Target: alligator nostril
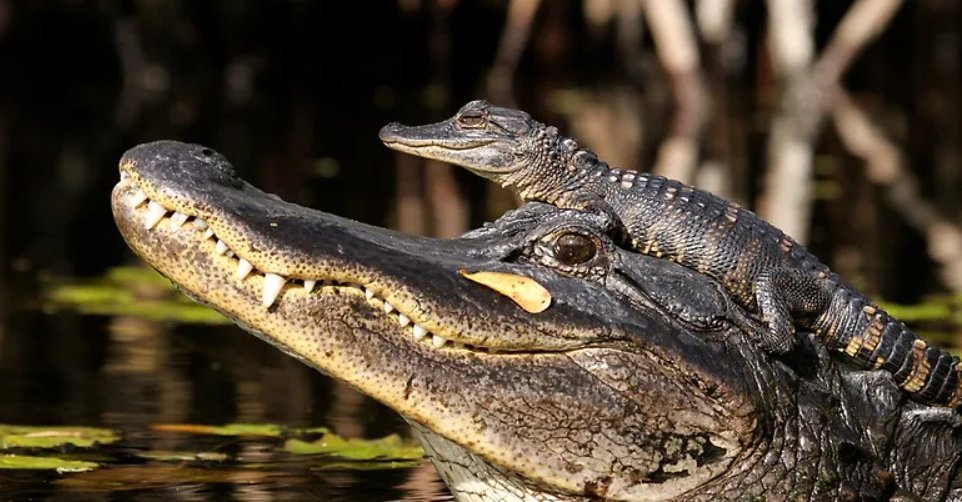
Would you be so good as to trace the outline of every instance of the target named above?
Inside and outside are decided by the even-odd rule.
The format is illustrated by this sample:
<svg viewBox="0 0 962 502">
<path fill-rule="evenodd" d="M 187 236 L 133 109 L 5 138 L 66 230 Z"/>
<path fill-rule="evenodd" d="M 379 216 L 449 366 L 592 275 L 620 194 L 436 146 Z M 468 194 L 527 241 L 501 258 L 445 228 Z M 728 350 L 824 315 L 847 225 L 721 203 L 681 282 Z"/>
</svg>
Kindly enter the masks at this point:
<svg viewBox="0 0 962 502">
<path fill-rule="evenodd" d="M 209 157 L 213 155 L 214 154 L 213 150 L 212 150 L 208 148 L 205 148 L 201 150 L 201 154 L 207 157 Z"/>
</svg>

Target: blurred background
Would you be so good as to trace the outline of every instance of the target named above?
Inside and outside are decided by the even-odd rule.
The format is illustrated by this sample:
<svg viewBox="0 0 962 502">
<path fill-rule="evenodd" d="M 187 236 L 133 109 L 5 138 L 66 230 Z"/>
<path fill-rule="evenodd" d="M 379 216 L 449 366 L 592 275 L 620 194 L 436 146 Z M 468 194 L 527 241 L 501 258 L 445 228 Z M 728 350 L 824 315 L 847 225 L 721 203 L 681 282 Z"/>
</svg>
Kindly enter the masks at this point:
<svg viewBox="0 0 962 502">
<path fill-rule="evenodd" d="M 575 137 L 613 165 L 664 174 L 709 189 L 754 210 L 799 240 L 857 287 L 892 304 L 892 311 L 944 346 L 959 347 L 962 336 L 962 5 L 956 0 L 765 0 L 404 0 L 360 2 L 292 0 L 0 0 L 0 423 L 99 425 L 126 431 L 130 448 L 149 448 L 169 439 L 143 430 L 162 422 L 222 423 L 270 421 L 294 426 L 327 425 L 344 436 L 372 438 L 407 429 L 391 412 L 308 369 L 233 327 L 214 320 L 104 307 L 102 303 L 148 304 L 158 298 L 188 308 L 159 282 L 131 273 L 136 262 L 113 225 L 108 202 L 122 152 L 137 143 L 165 138 L 201 143 L 225 153 L 247 180 L 290 201 L 404 232 L 450 237 L 498 216 L 518 203 L 511 194 L 459 169 L 390 152 L 376 138 L 386 122 L 421 123 L 445 119 L 471 98 L 521 108 Z M 266 480 L 262 491 L 243 492 L 224 480 L 181 497 L 297 498 L 307 493 L 346 500 L 437 498 L 445 494 L 432 469 L 423 465 L 385 471 L 335 470 L 322 474 L 300 464 L 293 470 L 313 473 L 294 491 Z M 0 472 L 0 496 L 72 493 L 48 483 L 54 475 Z M 267 447 L 241 441 L 228 447 L 240 458 L 276 458 Z M 131 493 L 170 496 L 162 482 Z M 95 289 L 58 290 L 75 282 Z"/>
</svg>

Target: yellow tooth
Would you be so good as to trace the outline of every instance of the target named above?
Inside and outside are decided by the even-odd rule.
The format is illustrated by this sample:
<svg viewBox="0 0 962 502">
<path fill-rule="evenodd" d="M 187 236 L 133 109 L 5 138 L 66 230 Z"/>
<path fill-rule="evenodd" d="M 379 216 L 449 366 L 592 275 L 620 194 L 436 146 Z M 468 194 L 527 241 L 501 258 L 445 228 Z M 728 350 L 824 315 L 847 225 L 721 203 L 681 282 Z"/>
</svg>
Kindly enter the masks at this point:
<svg viewBox="0 0 962 502">
<path fill-rule="evenodd" d="M 280 293 L 286 281 L 283 277 L 272 273 L 267 273 L 265 276 L 262 297 L 262 306 L 269 307 L 273 304 Z"/>
<path fill-rule="evenodd" d="M 528 277 L 507 273 L 490 271 L 468 272 L 462 269 L 458 274 L 472 281 L 485 286 L 509 298 L 529 313 L 541 313 L 551 305 L 551 293 L 536 281 Z"/>
<path fill-rule="evenodd" d="M 148 203 L 148 211 L 145 217 L 145 227 L 148 231 L 154 228 L 168 212 L 166 208 L 155 202 L 152 201 Z"/>
<path fill-rule="evenodd" d="M 253 268 L 252 264 L 248 261 L 246 259 L 240 258 L 238 264 L 238 266 L 235 272 L 235 279 L 242 280 L 248 276 L 252 272 Z"/>
<path fill-rule="evenodd" d="M 419 325 L 415 324 L 413 328 L 413 333 L 416 340 L 420 340 L 424 338 L 428 333 L 426 329 Z"/>
<path fill-rule="evenodd" d="M 432 345 L 436 348 L 440 348 L 444 346 L 447 342 L 447 340 L 437 335 L 434 335 L 432 341 Z"/>
<path fill-rule="evenodd" d="M 215 250 L 218 254 L 222 255 L 226 254 L 229 249 L 227 245 L 223 241 L 219 240 L 218 240 L 215 246 Z"/>
<path fill-rule="evenodd" d="M 405 327 L 410 324 L 410 319 L 406 316 L 402 314 L 398 314 L 398 321 L 401 327 Z"/>
<path fill-rule="evenodd" d="M 131 202 L 133 207 L 136 208 L 138 207 L 148 200 L 148 196 L 146 194 L 142 189 L 138 189 L 138 190 L 134 195 Z"/>
<path fill-rule="evenodd" d="M 186 222 L 189 217 L 185 214 L 178 212 L 174 212 L 170 219 L 174 229 L 178 229 L 182 227 Z"/>
<path fill-rule="evenodd" d="M 312 292 L 316 285 L 317 281 L 315 280 L 305 280 L 304 283 L 304 288 L 307 293 L 308 293 Z"/>
</svg>

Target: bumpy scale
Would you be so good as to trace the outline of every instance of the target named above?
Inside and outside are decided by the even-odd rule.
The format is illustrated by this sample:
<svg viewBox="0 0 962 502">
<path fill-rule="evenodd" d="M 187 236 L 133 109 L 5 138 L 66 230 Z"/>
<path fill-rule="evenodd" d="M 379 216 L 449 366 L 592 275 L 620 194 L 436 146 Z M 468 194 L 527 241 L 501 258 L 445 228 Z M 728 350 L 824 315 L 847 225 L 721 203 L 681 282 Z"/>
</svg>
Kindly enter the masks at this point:
<svg viewBox="0 0 962 502">
<path fill-rule="evenodd" d="M 757 215 L 715 195 L 667 178 L 610 167 L 570 138 L 560 136 L 556 128 L 538 122 L 525 112 L 493 106 L 481 100 L 468 103 L 452 118 L 439 123 L 412 127 L 389 123 L 379 135 L 388 147 L 423 157 L 450 162 L 513 189 L 526 201 L 543 201 L 563 208 L 606 211 L 622 222 L 627 243 L 640 253 L 667 258 L 719 281 L 739 304 L 758 315 L 770 330 L 759 335 L 762 346 L 773 353 L 783 353 L 794 347 L 796 327 L 815 331 L 830 349 L 842 354 L 861 368 L 887 370 L 899 387 L 919 402 L 955 407 L 962 405 L 962 366 L 958 358 L 929 345 L 843 280 L 802 246 Z"/>
</svg>

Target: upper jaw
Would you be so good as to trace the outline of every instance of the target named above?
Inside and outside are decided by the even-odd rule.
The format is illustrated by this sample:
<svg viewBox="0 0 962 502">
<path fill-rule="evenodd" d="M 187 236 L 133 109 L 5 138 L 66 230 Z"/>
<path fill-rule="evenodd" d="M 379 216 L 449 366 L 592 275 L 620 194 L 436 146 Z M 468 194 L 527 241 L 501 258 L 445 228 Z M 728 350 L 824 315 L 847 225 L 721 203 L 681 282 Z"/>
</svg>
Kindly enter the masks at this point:
<svg viewBox="0 0 962 502">
<path fill-rule="evenodd" d="M 528 274 L 519 267 L 499 262 L 500 256 L 490 256 L 486 249 L 498 243 L 465 240 L 439 241 L 383 230 L 285 202 L 244 183 L 228 186 L 208 182 L 200 193 L 191 182 L 183 185 L 162 180 L 150 169 L 142 170 L 128 163 L 113 194 L 114 213 L 121 231 L 136 251 L 146 235 L 159 230 L 192 232 L 197 247 L 223 261 L 227 276 L 235 283 L 251 287 L 249 303 L 267 312 L 298 291 L 309 293 L 326 285 L 351 286 L 381 311 L 392 316 L 410 338 L 437 348 L 519 352 L 562 351 L 581 347 L 606 334 L 600 331 L 577 333 L 552 328 L 565 314 L 563 305 L 533 320 L 512 301 L 461 277 L 460 270 L 513 270 Z M 156 268 L 163 268 L 165 258 L 147 259 Z M 520 326 L 506 334 L 503 326 Z M 553 280 L 542 274 L 542 280 Z"/>
<path fill-rule="evenodd" d="M 449 120 L 437 123 L 418 126 L 406 126 L 396 122 L 388 124 L 380 130 L 379 137 L 384 144 L 390 148 L 407 153 L 415 153 L 419 151 L 431 149 L 446 150 L 466 150 L 485 146 L 499 139 L 489 134 L 461 131 L 451 125 Z"/>
</svg>

